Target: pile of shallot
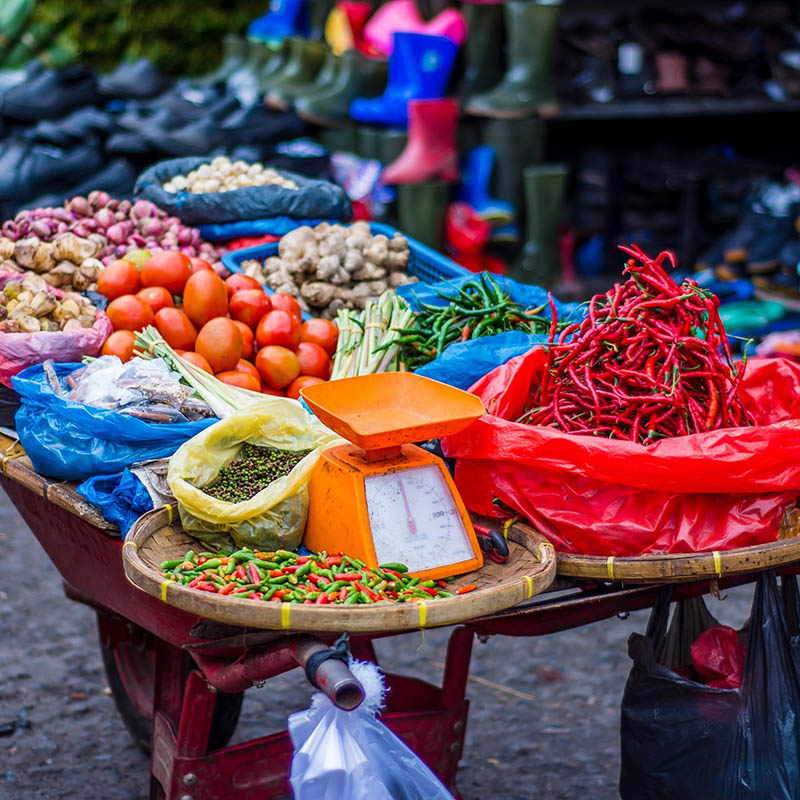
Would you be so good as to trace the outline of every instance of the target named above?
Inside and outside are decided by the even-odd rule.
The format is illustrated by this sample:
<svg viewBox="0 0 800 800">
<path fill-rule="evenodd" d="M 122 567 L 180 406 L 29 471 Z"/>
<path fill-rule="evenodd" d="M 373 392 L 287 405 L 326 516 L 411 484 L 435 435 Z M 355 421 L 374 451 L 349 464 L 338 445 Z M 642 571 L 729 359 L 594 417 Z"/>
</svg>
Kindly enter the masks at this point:
<svg viewBox="0 0 800 800">
<path fill-rule="evenodd" d="M 179 249 L 188 257 L 202 257 L 217 268 L 221 253 L 214 245 L 202 239 L 198 230 L 186 226 L 176 217 L 171 217 L 148 200 L 129 201 L 113 199 L 105 192 L 93 191 L 86 197 L 79 196 L 65 202 L 64 207 L 21 210 L 14 219 L 3 222 L 1 232 L 3 237 L 13 241 L 35 237 L 42 242 L 50 242 L 60 234 L 71 232 L 81 238 L 91 240 L 99 246 L 97 257 L 105 265 L 125 255 L 129 250 L 144 249 L 154 254 L 163 250 Z"/>
</svg>

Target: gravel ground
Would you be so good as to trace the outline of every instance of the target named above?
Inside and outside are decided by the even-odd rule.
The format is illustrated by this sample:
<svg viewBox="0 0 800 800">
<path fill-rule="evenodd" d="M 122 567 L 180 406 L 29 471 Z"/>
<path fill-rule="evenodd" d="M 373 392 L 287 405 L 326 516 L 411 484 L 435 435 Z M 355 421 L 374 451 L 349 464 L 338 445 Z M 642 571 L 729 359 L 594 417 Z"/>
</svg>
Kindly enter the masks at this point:
<svg viewBox="0 0 800 800">
<path fill-rule="evenodd" d="M 141 800 L 147 796 L 147 760 L 132 743 L 111 699 L 100 658 L 93 611 L 64 599 L 58 573 L 5 496 L 0 497 L 0 552 L 4 553 L 0 579 L 0 723 L 16 720 L 21 723 L 13 734 L 0 739 L 0 800 Z M 495 637 L 474 647 L 468 691 L 471 708 L 458 784 L 466 800 L 514 800 L 541 796 L 553 799 L 582 797 L 600 800 L 616 799 L 619 762 L 619 702 L 629 666 L 625 643 L 631 632 L 645 629 L 647 612 L 636 612 L 624 620 L 612 619 L 589 627 L 538 638 Z M 297 669 L 246 695 L 235 741 L 243 741 L 283 727 L 287 713 L 307 706 L 311 690 Z M 390 670 L 439 681 L 447 631 L 434 631 L 382 640 L 375 644 L 382 664 Z M 711 600 L 710 610 L 724 623 L 740 625 L 745 618 L 750 596 L 745 586 L 720 603 Z M 37 575 L 36 585 L 19 577 Z"/>
</svg>

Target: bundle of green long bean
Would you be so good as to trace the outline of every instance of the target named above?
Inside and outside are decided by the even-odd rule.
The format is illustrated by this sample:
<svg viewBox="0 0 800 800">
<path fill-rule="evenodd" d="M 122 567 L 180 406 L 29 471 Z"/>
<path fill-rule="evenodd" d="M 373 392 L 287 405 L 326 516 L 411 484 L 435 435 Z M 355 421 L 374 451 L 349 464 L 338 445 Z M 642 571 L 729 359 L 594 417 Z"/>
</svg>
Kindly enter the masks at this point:
<svg viewBox="0 0 800 800">
<path fill-rule="evenodd" d="M 383 293 L 377 301 L 370 301 L 363 312 L 339 310 L 336 321 L 339 330 L 339 335 L 330 380 L 376 373 L 399 371 L 402 367 L 399 357 L 400 348 L 397 334 L 412 323 L 413 313 L 405 301 L 390 290 Z"/>
<path fill-rule="evenodd" d="M 516 330 L 536 334 L 547 334 L 551 323 L 550 319 L 540 315 L 546 306 L 527 310 L 513 300 L 488 273 L 482 273 L 480 277 L 466 282 L 458 290 L 451 293 L 436 291 L 437 295 L 446 301 L 447 305 L 434 305 L 417 301 L 420 311 L 415 314 L 412 325 L 399 331 L 400 336 L 397 341 L 400 346 L 401 359 L 408 370 L 415 370 L 439 356 L 452 343 Z"/>
</svg>

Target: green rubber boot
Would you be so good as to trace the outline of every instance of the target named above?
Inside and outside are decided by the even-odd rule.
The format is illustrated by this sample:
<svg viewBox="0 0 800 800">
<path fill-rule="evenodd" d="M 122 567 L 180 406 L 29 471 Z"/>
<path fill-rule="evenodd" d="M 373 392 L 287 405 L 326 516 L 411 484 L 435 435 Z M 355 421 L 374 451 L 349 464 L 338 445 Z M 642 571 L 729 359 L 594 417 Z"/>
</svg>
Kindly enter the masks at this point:
<svg viewBox="0 0 800 800">
<path fill-rule="evenodd" d="M 408 140 L 407 131 L 403 129 L 389 128 L 380 130 L 378 134 L 378 159 L 382 164 L 387 165 L 391 163 L 397 159 L 404 149 Z"/>
<path fill-rule="evenodd" d="M 57 26 L 44 22 L 38 22 L 30 25 L 20 36 L 6 56 L 3 62 L 3 68 L 10 69 L 21 69 L 53 40 L 57 32 Z"/>
<path fill-rule="evenodd" d="M 287 110 L 292 102 L 300 97 L 310 96 L 322 90 L 327 90 L 334 82 L 340 66 L 340 59 L 331 50 L 325 53 L 321 69 L 311 82 L 284 85 L 270 91 L 266 94 L 265 101 L 268 106 L 277 110 Z"/>
<path fill-rule="evenodd" d="M 230 34 L 222 37 L 223 55 L 222 62 L 218 68 L 210 73 L 193 79 L 192 83 L 196 86 L 206 86 L 224 82 L 235 72 L 244 66 L 248 50 L 247 41 L 239 36 Z"/>
<path fill-rule="evenodd" d="M 257 72 L 257 76 L 259 88 L 262 93 L 267 91 L 271 81 L 281 73 L 289 58 L 291 49 L 290 43 L 288 38 L 284 38 L 277 46 L 269 46 L 271 54 L 264 64 Z"/>
<path fill-rule="evenodd" d="M 338 71 L 332 84 L 326 89 L 321 89 L 313 94 L 297 98 L 295 102 L 295 111 L 303 118 L 312 123 L 327 126 L 348 126 L 353 124 L 349 113 L 350 106 L 355 97 L 377 97 L 385 90 L 387 75 L 387 65 L 386 61 L 369 58 L 355 50 L 348 50 L 341 57 Z"/>
<path fill-rule="evenodd" d="M 357 129 L 356 148 L 356 153 L 361 159 L 370 160 L 379 160 L 380 152 L 380 142 L 379 135 L 380 129 L 372 126 L 363 125 L 359 125 Z"/>
<path fill-rule="evenodd" d="M 318 132 L 316 139 L 331 152 L 338 152 L 357 153 L 357 129 L 354 125 L 348 128 L 321 128 Z"/>
<path fill-rule="evenodd" d="M 280 91 L 287 88 L 310 84 L 315 80 L 321 68 L 328 49 L 324 43 L 297 37 L 289 37 L 289 54 L 285 62 L 280 70 L 271 75 L 265 76 L 262 71 L 259 75 L 262 85 L 266 85 L 265 92 L 267 96 L 271 93 Z"/>
<path fill-rule="evenodd" d="M 552 285 L 560 271 L 560 257 L 558 237 L 567 172 L 566 166 L 558 164 L 544 164 L 526 167 L 523 172 L 526 205 L 526 240 L 519 260 L 511 270 L 511 277 L 518 281 L 546 287 Z"/>
<path fill-rule="evenodd" d="M 15 41 L 23 33 L 31 18 L 35 4 L 34 0 L 1 0 L 0 5 L 0 64 L 6 67 L 5 58 L 12 49 Z"/>
<path fill-rule="evenodd" d="M 438 251 L 443 250 L 445 218 L 449 200 L 450 185 L 438 181 L 417 184 L 403 184 L 397 186 L 397 196 L 399 227 L 402 232 Z"/>
<path fill-rule="evenodd" d="M 503 76 L 503 57 L 501 43 L 503 39 L 504 28 L 503 21 L 503 6 L 498 4 L 467 3 L 460 8 L 467 21 L 469 33 L 464 44 L 464 72 L 460 90 L 460 94 L 463 102 L 468 102 L 471 97 L 497 86 Z"/>
<path fill-rule="evenodd" d="M 539 113 L 543 115 L 553 114 L 558 108 L 552 69 L 557 41 L 558 28 L 561 0 L 541 0 L 525 2 L 511 0 L 503 4 L 508 40 L 509 63 L 504 78 L 495 88 L 472 97 L 465 105 L 465 111 L 470 114 L 501 119 L 519 119 Z"/>
</svg>

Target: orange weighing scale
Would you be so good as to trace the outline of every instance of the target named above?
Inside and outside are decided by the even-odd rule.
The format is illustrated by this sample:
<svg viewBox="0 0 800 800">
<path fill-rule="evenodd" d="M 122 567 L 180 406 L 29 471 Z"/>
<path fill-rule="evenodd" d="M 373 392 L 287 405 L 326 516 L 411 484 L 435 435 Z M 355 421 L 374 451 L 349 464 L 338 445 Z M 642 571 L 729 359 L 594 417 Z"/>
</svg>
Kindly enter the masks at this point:
<svg viewBox="0 0 800 800">
<path fill-rule="evenodd" d="M 364 561 L 370 567 L 393 562 L 404 563 L 415 578 L 432 579 L 473 571 L 483 566 L 483 558 L 467 511 L 443 460 L 412 443 L 460 432 L 485 412 L 479 398 L 445 384 L 410 373 L 387 373 L 337 380 L 302 388 L 302 397 L 321 422 L 350 442 L 323 451 L 308 484 L 310 499 L 304 545 L 313 551 L 342 552 Z"/>
</svg>

